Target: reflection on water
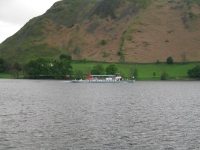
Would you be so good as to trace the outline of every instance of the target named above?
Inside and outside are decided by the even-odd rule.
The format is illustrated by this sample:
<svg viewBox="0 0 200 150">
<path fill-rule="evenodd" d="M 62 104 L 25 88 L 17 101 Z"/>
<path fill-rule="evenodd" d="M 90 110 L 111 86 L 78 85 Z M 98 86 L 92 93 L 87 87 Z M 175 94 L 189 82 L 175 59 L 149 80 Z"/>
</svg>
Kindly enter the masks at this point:
<svg viewBox="0 0 200 150">
<path fill-rule="evenodd" d="M 0 79 L 0 86 L 0 149 L 4 150 L 9 149 L 90 149 L 138 149 L 153 150 L 157 149 L 166 150 L 177 150 L 200 149 L 200 91 L 200 86 L 199 82 L 136 82 L 133 84 L 120 84 L 70 83 L 62 81 L 40 80 L 10 80 Z"/>
</svg>

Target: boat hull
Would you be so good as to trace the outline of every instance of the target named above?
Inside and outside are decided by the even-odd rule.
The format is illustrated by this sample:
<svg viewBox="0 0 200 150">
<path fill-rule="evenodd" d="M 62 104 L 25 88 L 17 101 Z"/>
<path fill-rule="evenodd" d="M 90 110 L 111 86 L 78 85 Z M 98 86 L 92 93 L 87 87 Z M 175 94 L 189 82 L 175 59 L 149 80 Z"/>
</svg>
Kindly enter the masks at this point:
<svg viewBox="0 0 200 150">
<path fill-rule="evenodd" d="M 88 80 L 73 80 L 70 82 L 75 83 L 88 83 Z"/>
<path fill-rule="evenodd" d="M 112 80 L 106 81 L 108 80 L 72 80 L 72 83 L 132 83 L 135 81 L 133 80 L 126 80 L 120 81 Z"/>
</svg>

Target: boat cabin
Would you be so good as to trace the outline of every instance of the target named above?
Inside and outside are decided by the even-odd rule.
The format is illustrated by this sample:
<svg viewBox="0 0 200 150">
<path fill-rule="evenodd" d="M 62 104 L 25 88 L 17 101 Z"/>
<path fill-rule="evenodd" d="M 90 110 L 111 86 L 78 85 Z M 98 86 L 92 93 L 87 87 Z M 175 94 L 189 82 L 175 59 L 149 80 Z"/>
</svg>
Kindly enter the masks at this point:
<svg viewBox="0 0 200 150">
<path fill-rule="evenodd" d="M 92 75 L 88 74 L 88 78 L 86 79 L 91 80 L 99 80 L 114 81 L 118 81 L 122 80 L 121 75 L 120 77 L 120 73 L 116 73 L 116 75 Z"/>
</svg>

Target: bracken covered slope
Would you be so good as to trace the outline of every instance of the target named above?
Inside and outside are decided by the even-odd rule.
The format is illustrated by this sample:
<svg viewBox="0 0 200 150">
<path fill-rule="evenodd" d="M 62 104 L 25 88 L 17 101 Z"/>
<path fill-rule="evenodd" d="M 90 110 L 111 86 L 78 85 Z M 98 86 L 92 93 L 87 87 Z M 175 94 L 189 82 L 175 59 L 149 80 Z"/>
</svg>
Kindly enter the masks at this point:
<svg viewBox="0 0 200 150">
<path fill-rule="evenodd" d="M 63 0 L 56 3 L 42 15 L 32 19 L 28 22 L 15 34 L 4 41 L 0 46 L 0 56 L 11 60 L 26 61 L 40 57 L 50 57 L 56 59 L 61 54 L 68 54 L 72 55 L 73 59 L 82 60 L 84 59 L 94 61 L 117 62 L 130 62 L 149 63 L 158 61 L 166 61 L 167 56 L 172 56 L 175 62 L 188 61 L 200 61 L 200 0 Z"/>
</svg>

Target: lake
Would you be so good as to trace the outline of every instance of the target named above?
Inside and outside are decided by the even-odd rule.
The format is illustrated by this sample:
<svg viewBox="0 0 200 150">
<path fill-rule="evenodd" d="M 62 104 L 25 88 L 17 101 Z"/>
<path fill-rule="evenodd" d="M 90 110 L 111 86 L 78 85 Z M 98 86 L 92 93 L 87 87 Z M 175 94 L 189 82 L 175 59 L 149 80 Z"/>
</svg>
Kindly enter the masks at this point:
<svg viewBox="0 0 200 150">
<path fill-rule="evenodd" d="M 200 82 L 196 81 L 137 81 L 133 84 L 129 83 L 109 83 L 105 84 L 91 83 L 70 83 L 66 81 L 58 80 L 28 80 L 0 79 L 0 150 L 55 150 L 78 149 L 123 149 L 146 150 L 195 150 L 200 149 Z"/>
</svg>

